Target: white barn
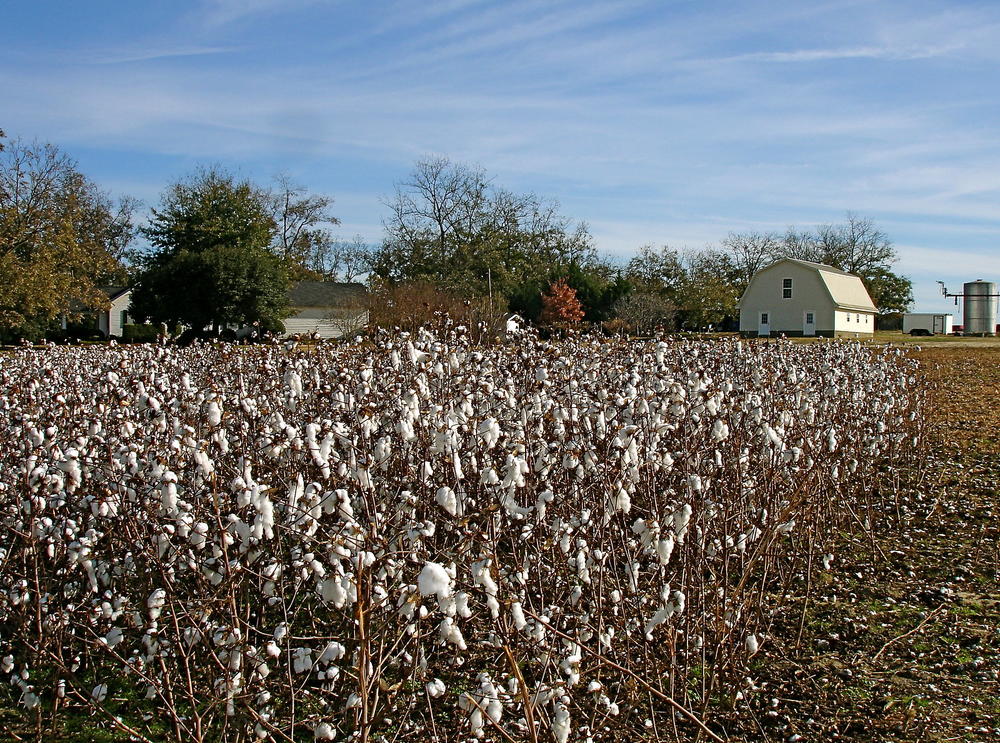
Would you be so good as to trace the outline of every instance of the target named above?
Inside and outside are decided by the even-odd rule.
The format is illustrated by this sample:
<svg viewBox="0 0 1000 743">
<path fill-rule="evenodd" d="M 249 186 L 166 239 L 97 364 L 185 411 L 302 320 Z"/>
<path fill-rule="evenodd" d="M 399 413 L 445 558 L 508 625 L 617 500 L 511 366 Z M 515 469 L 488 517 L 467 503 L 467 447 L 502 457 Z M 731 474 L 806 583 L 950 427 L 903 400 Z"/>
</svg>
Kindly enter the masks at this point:
<svg viewBox="0 0 1000 743">
<path fill-rule="evenodd" d="M 754 276 L 738 304 L 740 313 L 740 333 L 747 336 L 870 336 L 874 334 L 877 310 L 860 277 L 827 265 L 784 257 L 759 270 Z"/>
</svg>

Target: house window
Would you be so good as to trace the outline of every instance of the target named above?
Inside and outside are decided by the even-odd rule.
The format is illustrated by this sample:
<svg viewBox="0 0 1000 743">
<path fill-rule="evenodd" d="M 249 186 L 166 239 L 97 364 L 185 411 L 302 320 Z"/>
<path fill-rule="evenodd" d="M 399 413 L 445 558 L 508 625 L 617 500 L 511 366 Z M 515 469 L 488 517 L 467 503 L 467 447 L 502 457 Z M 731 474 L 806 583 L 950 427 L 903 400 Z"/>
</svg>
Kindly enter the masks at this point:
<svg viewBox="0 0 1000 743">
<path fill-rule="evenodd" d="M 767 325 L 769 322 L 769 318 L 768 313 L 764 312 L 762 312 L 760 317 L 761 317 L 760 323 L 763 325 Z"/>
<path fill-rule="evenodd" d="M 782 298 L 787 299 L 792 298 L 792 278 L 784 278 L 782 281 Z"/>
<path fill-rule="evenodd" d="M 814 324 L 814 313 L 812 312 L 807 312 L 806 315 L 806 323 L 809 324 Z"/>
</svg>

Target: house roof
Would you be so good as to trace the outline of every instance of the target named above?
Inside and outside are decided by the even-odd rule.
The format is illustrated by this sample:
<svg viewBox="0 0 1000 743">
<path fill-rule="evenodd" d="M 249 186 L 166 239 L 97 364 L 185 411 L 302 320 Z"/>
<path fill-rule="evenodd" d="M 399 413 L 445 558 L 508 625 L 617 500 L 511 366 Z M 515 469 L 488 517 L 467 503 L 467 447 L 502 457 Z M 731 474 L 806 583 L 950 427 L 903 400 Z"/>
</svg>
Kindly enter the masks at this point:
<svg viewBox="0 0 1000 743">
<path fill-rule="evenodd" d="M 357 305 L 365 300 L 367 293 L 365 286 L 359 283 L 350 283 L 311 281 L 300 281 L 293 285 L 288 292 L 289 303 L 294 307 L 335 307 L 347 305 Z"/>
<path fill-rule="evenodd" d="M 108 296 L 109 300 L 113 301 L 131 291 L 131 287 L 121 286 L 102 286 L 97 288 Z"/>
<path fill-rule="evenodd" d="M 814 271 L 818 274 L 832 301 L 837 308 L 865 312 L 878 312 L 863 282 L 859 276 L 828 265 L 792 258 L 782 258 L 759 270 L 754 276 L 751 283 L 762 273 L 782 263 L 793 263 Z"/>
</svg>

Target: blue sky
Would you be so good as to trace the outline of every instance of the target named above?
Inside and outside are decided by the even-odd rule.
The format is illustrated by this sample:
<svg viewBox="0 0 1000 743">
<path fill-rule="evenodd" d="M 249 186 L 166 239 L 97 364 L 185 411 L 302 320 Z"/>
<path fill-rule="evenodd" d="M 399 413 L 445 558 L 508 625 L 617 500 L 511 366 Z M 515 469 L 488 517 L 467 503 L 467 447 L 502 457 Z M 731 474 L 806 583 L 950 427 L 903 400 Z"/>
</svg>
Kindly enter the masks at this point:
<svg viewBox="0 0 1000 743">
<path fill-rule="evenodd" d="M 129 193 L 154 206 L 164 186 L 202 164 L 217 163 L 263 182 L 281 170 L 312 190 L 333 196 L 342 234 L 379 241 L 384 199 L 422 156 L 438 154 L 485 168 L 501 186 L 557 199 L 567 217 L 588 222 L 601 252 L 625 257 L 646 243 L 696 248 L 718 241 L 731 231 L 774 230 L 840 221 L 847 210 L 872 218 L 892 237 L 901 257 L 896 269 L 914 279 L 918 310 L 956 309 L 937 295 L 937 278 L 957 289 L 963 280 L 1000 278 L 1000 3 L 912 0 L 764 2 L 667 1 L 352 2 L 329 0 L 180 0 L 61 2 L 8 2 L 0 26 L 0 125 L 9 135 L 54 142 L 78 160 L 83 171 L 114 194 Z"/>
</svg>

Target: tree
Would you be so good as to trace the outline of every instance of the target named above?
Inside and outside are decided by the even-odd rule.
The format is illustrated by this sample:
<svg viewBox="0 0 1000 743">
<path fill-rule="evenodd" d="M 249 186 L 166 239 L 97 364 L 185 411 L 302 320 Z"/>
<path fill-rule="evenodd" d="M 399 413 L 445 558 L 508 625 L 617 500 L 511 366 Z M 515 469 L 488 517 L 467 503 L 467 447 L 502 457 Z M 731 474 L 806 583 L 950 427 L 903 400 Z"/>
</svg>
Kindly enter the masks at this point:
<svg viewBox="0 0 1000 743">
<path fill-rule="evenodd" d="M 870 272 L 862 278 L 873 301 L 881 314 L 894 313 L 903 313 L 908 311 L 913 302 L 912 283 L 910 279 L 883 269 L 877 269 Z"/>
<path fill-rule="evenodd" d="M 350 240 L 332 240 L 324 245 L 322 252 L 317 252 L 314 257 L 314 262 L 310 267 L 326 280 L 344 282 L 353 282 L 371 272 L 374 258 L 374 252 L 371 246 L 365 242 L 362 236 L 357 235 Z"/>
<path fill-rule="evenodd" d="M 517 194 L 494 186 L 482 169 L 453 163 L 445 157 L 419 161 L 409 179 L 397 186 L 394 197 L 386 204 L 391 212 L 384 222 L 386 237 L 374 257 L 373 268 L 375 274 L 388 282 L 425 281 L 466 296 L 509 295 L 528 282 L 539 290 L 546 285 L 553 266 L 564 268 L 574 262 L 585 267 L 596 259 L 587 225 L 575 225 L 558 214 L 558 205 L 529 194 Z"/>
<path fill-rule="evenodd" d="M 60 315 L 75 317 L 88 308 L 101 308 L 107 304 L 107 296 L 97 288 L 102 284 L 123 279 L 123 267 L 118 260 L 133 237 L 132 213 L 136 202 L 126 198 L 116 205 L 105 193 L 78 171 L 75 162 L 52 145 L 27 144 L 15 140 L 0 154 L 0 330 L 8 334 L 37 334 L 43 332 Z"/>
<path fill-rule="evenodd" d="M 736 303 L 739 298 L 737 287 L 737 274 L 727 254 L 712 248 L 698 251 L 690 251 L 684 257 L 685 276 L 677 291 L 678 304 L 682 322 L 688 329 L 705 329 L 711 326 L 717 326 L 736 314 Z"/>
<path fill-rule="evenodd" d="M 660 293 L 642 291 L 629 294 L 618 300 L 614 307 L 614 316 L 625 323 L 627 327 L 637 333 L 648 333 L 659 327 L 673 328 L 676 320 L 677 308 L 668 297 Z"/>
<path fill-rule="evenodd" d="M 289 273 L 296 278 L 306 278 L 318 274 L 322 277 L 324 265 L 328 259 L 333 241 L 328 225 L 338 225 L 339 221 L 330 211 L 334 199 L 323 195 L 309 194 L 306 187 L 293 183 L 287 175 L 280 175 L 275 178 L 276 187 L 269 195 L 274 221 L 276 226 L 272 250 L 282 258 Z"/>
<path fill-rule="evenodd" d="M 639 250 L 638 254 L 629 261 L 625 270 L 625 275 L 636 288 L 636 292 L 655 293 L 669 296 L 675 292 L 684 280 L 685 272 L 679 253 L 665 244 L 657 249 L 650 245 L 644 245 Z"/>
<path fill-rule="evenodd" d="M 576 294 L 576 290 L 569 286 L 565 279 L 559 279 L 551 284 L 547 292 L 542 295 L 543 309 L 539 320 L 545 324 L 578 323 L 584 318 L 584 310 Z"/>
<path fill-rule="evenodd" d="M 897 253 L 887 234 L 876 226 L 872 220 L 848 212 L 846 222 L 838 225 L 820 225 L 815 233 L 801 232 L 790 227 L 774 257 L 791 257 L 830 265 L 861 277 L 880 312 L 904 311 L 912 299 L 912 284 L 909 279 L 892 272 L 891 267 L 897 258 Z"/>
<path fill-rule="evenodd" d="M 742 295 L 754 275 L 763 267 L 774 260 L 780 251 L 781 241 L 779 237 L 772 233 L 749 232 L 743 233 L 731 233 L 721 243 L 722 251 L 728 256 L 730 269 L 734 275 L 734 288 L 737 294 Z"/>
<path fill-rule="evenodd" d="M 248 181 L 237 181 L 234 176 L 216 169 L 200 170 L 187 180 L 172 184 L 162 196 L 160 209 L 153 209 L 150 223 L 141 230 L 155 249 L 144 258 L 132 296 L 133 313 L 139 317 L 172 325 L 179 323 L 199 330 L 211 327 L 216 332 L 226 325 L 244 326 L 258 323 L 266 327 L 276 327 L 287 308 L 287 276 L 282 259 L 269 250 L 277 230 L 268 193 Z"/>
</svg>

